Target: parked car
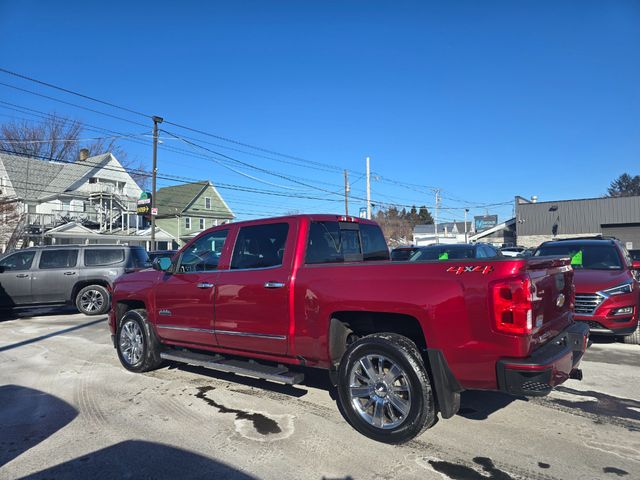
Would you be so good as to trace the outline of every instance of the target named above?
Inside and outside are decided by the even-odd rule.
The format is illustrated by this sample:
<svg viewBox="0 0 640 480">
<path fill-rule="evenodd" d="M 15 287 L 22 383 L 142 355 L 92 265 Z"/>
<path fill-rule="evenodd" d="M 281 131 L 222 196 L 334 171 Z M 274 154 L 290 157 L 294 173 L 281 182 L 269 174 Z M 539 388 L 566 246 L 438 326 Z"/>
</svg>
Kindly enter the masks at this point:
<svg viewBox="0 0 640 480">
<path fill-rule="evenodd" d="M 122 274 L 135 271 L 148 265 L 148 258 L 144 248 L 135 246 L 113 245 L 61 245 L 55 246 L 33 247 L 12 252 L 0 257 L 0 309 L 10 309 L 18 307 L 70 304 L 75 304 L 79 311 L 87 315 L 97 315 L 106 313 L 110 305 L 110 287 L 115 279 Z"/>
<path fill-rule="evenodd" d="M 397 247 L 391 250 L 390 257 L 391 261 L 407 261 L 415 252 L 419 250 L 419 247 L 413 246 L 404 246 L 400 247 Z"/>
<path fill-rule="evenodd" d="M 633 250 L 628 250 L 630 256 L 633 261 L 640 261 L 640 249 L 631 249 Z"/>
<path fill-rule="evenodd" d="M 513 247 L 504 247 L 500 249 L 500 252 L 505 256 L 515 257 L 524 255 L 524 253 L 527 249 L 524 247 L 515 246 L 515 247 L 511 246 Z"/>
<path fill-rule="evenodd" d="M 165 257 L 170 259 L 176 254 L 178 250 L 156 250 L 154 251 L 149 251 L 148 254 L 149 262 L 153 262 L 156 258 L 160 258 Z"/>
<path fill-rule="evenodd" d="M 476 259 L 501 257 L 499 250 L 488 244 L 477 243 L 473 244 L 443 244 L 431 245 L 423 247 L 419 247 L 415 253 L 410 257 L 409 261 L 453 260 L 451 259 Z"/>
<path fill-rule="evenodd" d="M 534 256 L 557 255 L 568 256 L 575 271 L 574 279 L 575 287 L 575 319 L 588 324 L 592 334 L 623 336 L 626 343 L 640 343 L 640 333 L 638 325 L 638 310 L 640 290 L 636 275 L 640 266 L 640 262 L 633 261 L 620 240 L 609 238 L 591 238 L 589 239 L 573 239 L 545 242 L 535 252 Z"/>
<path fill-rule="evenodd" d="M 165 359 L 290 384 L 300 383 L 305 376 L 300 368 L 289 369 L 286 365 L 325 368 L 338 391 L 338 401 L 346 418 L 356 430 L 376 440 L 391 443 L 406 442 L 434 424 L 438 411 L 444 419 L 457 413 L 462 389 L 497 390 L 516 395 L 546 395 L 558 384 L 581 375 L 577 368 L 587 344 L 588 326 L 573 320 L 571 297 L 573 272 L 567 259 L 550 258 L 508 259 L 499 256 L 423 262 L 390 262 L 388 249 L 380 227 L 372 221 L 335 215 L 302 215 L 234 223 L 211 228 L 190 241 L 172 261 L 164 257 L 153 263 L 155 268 L 120 277 L 115 283 L 109 323 L 118 358 L 126 370 L 142 372 L 158 368 Z M 473 248 L 486 251 L 481 244 Z"/>
</svg>

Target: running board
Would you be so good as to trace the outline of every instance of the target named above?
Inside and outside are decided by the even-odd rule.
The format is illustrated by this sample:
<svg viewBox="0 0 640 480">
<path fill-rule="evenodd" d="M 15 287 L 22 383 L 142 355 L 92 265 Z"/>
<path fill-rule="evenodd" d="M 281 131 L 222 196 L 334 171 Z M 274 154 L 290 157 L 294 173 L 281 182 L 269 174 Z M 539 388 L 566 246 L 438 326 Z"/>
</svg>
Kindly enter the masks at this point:
<svg viewBox="0 0 640 480">
<path fill-rule="evenodd" d="M 252 360 L 243 360 L 227 358 L 221 355 L 208 355 L 187 351 L 175 351 L 161 352 L 161 359 L 179 362 L 225 372 L 292 385 L 301 383 L 304 379 L 304 374 L 291 372 L 288 368 L 282 365 L 274 366 L 260 364 Z"/>
</svg>

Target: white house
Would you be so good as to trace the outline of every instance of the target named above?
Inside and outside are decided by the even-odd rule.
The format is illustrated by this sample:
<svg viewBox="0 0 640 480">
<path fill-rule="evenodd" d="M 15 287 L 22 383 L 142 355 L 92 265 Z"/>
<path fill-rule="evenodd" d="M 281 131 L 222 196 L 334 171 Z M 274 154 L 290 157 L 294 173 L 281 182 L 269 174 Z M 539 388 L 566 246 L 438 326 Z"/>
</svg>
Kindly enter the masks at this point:
<svg viewBox="0 0 640 480">
<path fill-rule="evenodd" d="M 443 244 L 465 243 L 465 222 L 444 222 L 438 224 L 438 231 L 437 242 Z M 424 246 L 436 243 L 435 224 L 427 225 L 415 225 L 413 233 L 413 244 L 417 246 Z M 472 222 L 468 221 L 466 227 L 467 239 L 475 232 L 472 232 Z"/>
<path fill-rule="evenodd" d="M 144 244 L 148 239 L 139 232 L 147 227 L 135 212 L 141 189 L 116 158 L 111 153 L 90 157 L 83 154 L 80 158 L 74 163 L 43 160 L 24 156 L 0 153 L 0 202 L 5 208 L 1 212 L 7 211 L 9 204 L 16 214 L 14 221 L 2 221 L 3 227 L 0 231 L 0 251 L 25 245 L 64 243 L 115 243 Z"/>
</svg>

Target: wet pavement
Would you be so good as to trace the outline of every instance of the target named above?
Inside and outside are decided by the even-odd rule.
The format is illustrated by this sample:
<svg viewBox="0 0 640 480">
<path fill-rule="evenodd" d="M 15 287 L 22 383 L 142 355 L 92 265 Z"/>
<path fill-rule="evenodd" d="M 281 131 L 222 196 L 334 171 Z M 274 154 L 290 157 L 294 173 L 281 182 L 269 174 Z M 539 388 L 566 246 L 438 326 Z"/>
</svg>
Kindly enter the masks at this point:
<svg viewBox="0 0 640 480">
<path fill-rule="evenodd" d="M 69 311 L 38 309 L 0 318 L 0 479 L 27 478 L 118 478 L 411 479 L 614 479 L 640 479 L 640 347 L 596 340 L 583 361 L 584 381 L 568 381 L 548 397 L 533 399 L 517 398 L 491 392 L 465 391 L 460 412 L 455 418 L 441 421 L 418 438 L 400 447 L 376 443 L 353 430 L 340 415 L 324 371 L 307 370 L 304 385 L 288 386 L 174 364 L 146 374 L 132 374 L 121 367 L 111 343 L 105 317 L 88 317 Z"/>
</svg>

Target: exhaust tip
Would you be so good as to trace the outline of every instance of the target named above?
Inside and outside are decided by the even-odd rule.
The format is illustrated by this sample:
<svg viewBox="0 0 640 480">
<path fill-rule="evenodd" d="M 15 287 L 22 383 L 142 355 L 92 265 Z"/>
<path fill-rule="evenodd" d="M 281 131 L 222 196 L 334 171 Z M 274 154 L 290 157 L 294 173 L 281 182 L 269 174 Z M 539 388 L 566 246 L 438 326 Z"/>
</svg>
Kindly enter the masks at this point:
<svg viewBox="0 0 640 480">
<path fill-rule="evenodd" d="M 572 379 L 580 381 L 583 379 L 583 374 L 581 369 L 577 368 L 575 369 L 573 369 L 570 373 L 569 378 Z"/>
</svg>

